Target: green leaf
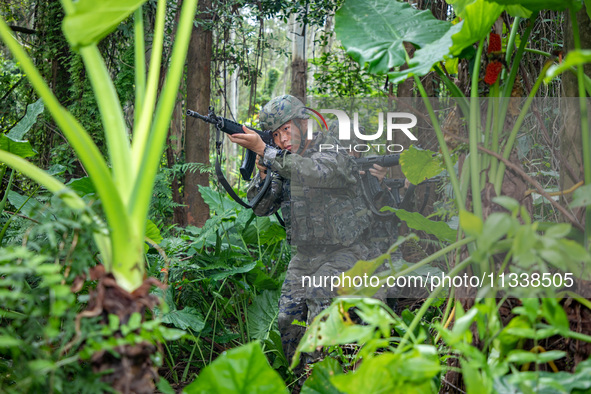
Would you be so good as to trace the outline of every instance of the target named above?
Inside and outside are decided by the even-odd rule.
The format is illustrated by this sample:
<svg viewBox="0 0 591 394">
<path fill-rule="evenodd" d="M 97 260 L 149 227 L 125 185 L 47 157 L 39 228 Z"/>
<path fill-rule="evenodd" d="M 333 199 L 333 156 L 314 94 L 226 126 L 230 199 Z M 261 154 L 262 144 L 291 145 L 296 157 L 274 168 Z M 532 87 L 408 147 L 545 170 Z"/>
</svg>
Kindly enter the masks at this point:
<svg viewBox="0 0 591 394">
<path fill-rule="evenodd" d="M 155 308 L 155 315 L 160 317 L 163 323 L 167 324 L 171 324 L 178 328 L 185 330 L 185 329 L 189 328 L 193 331 L 199 332 L 204 328 L 205 322 L 201 313 L 193 307 L 186 307 L 181 310 L 177 309 L 174 299 L 174 288 L 170 286 L 165 290 L 157 289 L 153 290 L 155 294 L 163 298 L 165 303 L 164 308 L 164 312 L 168 307 L 168 312 L 164 314 L 161 308 Z"/>
<path fill-rule="evenodd" d="M 113 31 L 120 23 L 134 12 L 139 7 L 147 0 L 103 0 L 99 1 L 91 0 L 80 0 L 72 4 L 73 12 L 68 12 L 63 22 L 62 29 L 66 38 L 72 47 L 76 49 L 80 47 L 97 43 L 103 38 Z"/>
<path fill-rule="evenodd" d="M 79 192 L 83 196 L 88 194 L 92 194 L 96 192 L 94 185 L 90 177 L 83 177 L 81 178 L 71 179 L 66 185 L 73 190 Z"/>
<path fill-rule="evenodd" d="M 572 50 L 568 52 L 562 63 L 552 65 L 547 71 L 544 80 L 545 83 L 548 83 L 555 77 L 570 69 L 571 67 L 575 67 L 583 65 L 591 62 L 591 50 L 587 49 L 582 50 Z"/>
<path fill-rule="evenodd" d="M 270 245 L 278 242 L 286 238 L 285 229 L 277 223 L 273 223 L 269 217 L 255 217 L 248 225 L 248 226 L 244 228 L 240 226 L 244 241 L 249 244 L 255 244 Z M 238 215 L 237 222 L 238 223 L 245 217 L 253 212 L 249 210 L 244 210 Z"/>
<path fill-rule="evenodd" d="M 250 271 L 256 266 L 256 262 L 252 262 L 239 267 L 234 267 L 228 270 L 225 270 L 221 272 L 215 273 L 209 277 L 213 280 L 221 280 L 233 275 L 240 273 L 245 273 Z"/>
<path fill-rule="evenodd" d="M 331 377 L 343 374 L 342 366 L 333 358 L 327 357 L 321 362 L 314 364 L 312 374 L 306 381 L 302 389 L 301 394 L 341 394 L 342 392 L 335 387 L 331 382 Z"/>
<path fill-rule="evenodd" d="M 514 213 L 518 211 L 520 207 L 520 205 L 518 201 L 510 197 L 506 196 L 500 196 L 496 197 L 493 197 L 493 202 L 501 206 L 511 212 Z"/>
<path fill-rule="evenodd" d="M 400 156 L 400 165 L 402 171 L 411 184 L 417 185 L 420 183 L 441 173 L 445 168 L 439 156 L 434 156 L 434 152 L 410 146 L 410 148 L 404 151 Z"/>
<path fill-rule="evenodd" d="M 277 319 L 279 312 L 278 305 L 279 295 L 279 291 L 269 291 L 267 290 L 258 295 L 254 298 L 253 302 L 248 308 L 248 318 L 247 322 L 248 326 L 248 330 L 252 339 L 267 339 L 270 331 L 274 329 L 278 329 L 277 324 Z"/>
<path fill-rule="evenodd" d="M 453 36 L 453 45 L 450 50 L 453 55 L 458 55 L 466 48 L 477 42 L 486 36 L 490 31 L 491 27 L 495 22 L 503 11 L 504 7 L 496 3 L 489 2 L 484 0 L 457 0 L 455 1 L 447 0 L 453 6 L 457 16 L 463 20 L 461 31 Z"/>
<path fill-rule="evenodd" d="M 513 5 L 519 5 L 533 11 L 539 11 L 545 9 L 557 11 L 563 11 L 569 8 L 573 8 L 578 11 L 581 7 L 581 0 L 494 0 L 495 3 L 508 6 Z"/>
<path fill-rule="evenodd" d="M 505 213 L 498 213 L 498 212 L 490 215 L 484 223 L 481 234 L 483 235 L 478 238 L 479 248 L 482 248 L 486 251 L 498 241 L 507 234 L 507 232 L 511 229 L 513 222 L 510 216 Z"/>
<path fill-rule="evenodd" d="M 14 154 L 23 158 L 31 157 L 37 154 L 32 148 L 28 141 L 23 141 L 11 138 L 7 135 L 2 134 L 0 137 L 0 149 Z"/>
<path fill-rule="evenodd" d="M 195 332 L 199 332 L 205 327 L 205 322 L 200 312 L 192 307 L 186 307 L 181 310 L 172 310 L 166 314 L 162 316 L 162 322 L 166 324 L 171 324 L 180 329 L 185 330 L 188 328 Z"/>
<path fill-rule="evenodd" d="M 289 393 L 278 373 L 271 368 L 258 342 L 251 343 L 235 348 L 224 353 L 202 371 L 194 382 L 184 388 L 183 393 L 190 394 L 202 393 L 207 394 L 213 393 L 238 394 L 261 393 L 259 394 Z"/>
<path fill-rule="evenodd" d="M 426 393 L 433 392 L 434 386 L 431 380 L 437 376 L 441 369 L 436 348 L 428 345 L 416 345 L 411 350 L 401 354 L 386 353 L 376 357 L 364 360 L 355 372 L 333 376 L 331 381 L 337 389 L 349 393 Z"/>
<path fill-rule="evenodd" d="M 565 311 L 563 307 L 558 303 L 557 299 L 553 298 L 542 298 L 542 304 L 543 316 L 548 322 L 552 327 L 562 330 L 564 332 L 569 331 L 569 321 Z"/>
<path fill-rule="evenodd" d="M 545 363 L 559 359 L 565 356 L 567 352 L 561 351 L 549 351 L 541 353 L 533 353 L 528 351 L 522 350 L 514 350 L 509 353 L 507 357 L 507 361 L 514 363 L 521 364 L 534 362 L 535 363 Z"/>
<path fill-rule="evenodd" d="M 461 210 L 459 215 L 460 219 L 460 227 L 465 231 L 467 235 L 472 236 L 476 236 L 476 237 L 480 236 L 483 232 L 483 224 L 482 219 L 470 212 L 465 210 Z"/>
<path fill-rule="evenodd" d="M 524 19 L 527 19 L 531 17 L 532 11 L 520 5 L 507 5 L 505 8 L 507 12 L 508 13 L 512 16 L 516 17 L 520 17 Z M 519 44 L 516 39 L 515 45 L 519 47 Z"/>
<path fill-rule="evenodd" d="M 37 214 L 43 218 L 47 218 L 47 214 L 46 210 L 42 204 L 34 198 L 30 198 L 26 196 L 21 195 L 14 191 L 10 191 L 8 195 L 8 200 L 16 209 L 20 208 L 20 212 L 26 216 L 33 217 Z"/>
<path fill-rule="evenodd" d="M 320 313 L 312 322 L 300 342 L 293 358 L 291 368 L 295 367 L 299 361 L 299 353 L 304 352 L 313 352 L 320 346 L 328 346 L 352 343 L 365 343 L 375 336 L 385 332 L 389 335 L 391 326 L 394 322 L 393 318 L 385 311 L 381 302 L 371 298 L 339 298 L 327 308 Z M 358 314 L 368 325 L 359 325 L 352 322 L 348 312 L 351 307 L 359 308 Z"/>
<path fill-rule="evenodd" d="M 576 190 L 573 195 L 573 199 L 569 206 L 573 208 L 591 205 L 591 184 L 589 184 L 581 187 Z"/>
<path fill-rule="evenodd" d="M 158 391 L 164 394 L 175 394 L 176 392 L 172 387 L 168 381 L 162 377 L 161 376 L 156 386 L 158 390 Z"/>
<path fill-rule="evenodd" d="M 4 348 L 17 347 L 22 346 L 22 342 L 20 339 L 7 335 L 0 335 L 0 348 Z"/>
<path fill-rule="evenodd" d="M 211 210 L 217 213 L 232 209 L 237 210 L 241 210 L 242 208 L 239 204 L 234 201 L 227 198 L 221 193 L 218 192 L 209 187 L 199 185 L 199 191 L 205 203 L 207 203 Z"/>
<path fill-rule="evenodd" d="M 449 54 L 449 48 L 452 43 L 451 36 L 461 29 L 461 25 L 453 25 L 449 22 L 437 20 L 429 11 L 420 11 L 403 2 L 386 0 L 347 0 L 335 15 L 335 31 L 349 55 L 363 67 L 367 64 L 370 73 L 383 74 L 389 73 L 393 83 L 397 83 L 412 75 L 424 75 L 430 71 L 433 64 L 444 60 L 445 56 Z M 410 62 L 407 70 L 390 72 L 392 68 L 404 65 L 407 60 L 404 42 L 411 43 L 419 48 Z"/>
<path fill-rule="evenodd" d="M 5 135 L 14 140 L 21 140 L 34 124 L 36 122 L 38 115 L 44 111 L 44 107 L 42 99 L 38 99 L 35 103 L 29 104 L 25 115 L 11 130 L 11 131 Z"/>
<path fill-rule="evenodd" d="M 440 221 L 433 221 L 426 218 L 421 214 L 417 212 L 409 212 L 402 209 L 397 209 L 390 207 L 383 207 L 383 211 L 393 211 L 399 219 L 405 221 L 409 228 L 421 231 L 424 231 L 429 234 L 435 235 L 440 241 L 449 242 L 454 242 L 456 239 L 457 232 L 449 226 L 446 222 Z"/>
<path fill-rule="evenodd" d="M 153 242 L 158 245 L 161 241 L 162 243 L 163 238 L 157 226 L 152 221 L 148 219 L 146 223 L 145 237 L 149 238 Z M 149 249 L 149 247 L 145 242 L 144 244 L 144 252 L 146 252 L 146 254 Z"/>
</svg>

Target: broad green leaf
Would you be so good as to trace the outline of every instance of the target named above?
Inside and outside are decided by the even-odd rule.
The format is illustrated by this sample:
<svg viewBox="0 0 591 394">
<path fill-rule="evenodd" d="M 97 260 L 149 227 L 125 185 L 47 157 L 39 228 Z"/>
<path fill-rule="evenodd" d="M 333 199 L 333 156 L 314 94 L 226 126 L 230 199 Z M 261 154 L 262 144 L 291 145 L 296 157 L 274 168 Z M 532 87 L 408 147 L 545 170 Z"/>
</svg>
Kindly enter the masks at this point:
<svg viewBox="0 0 591 394">
<path fill-rule="evenodd" d="M 62 28 L 65 36 L 72 47 L 76 49 L 80 47 L 97 43 L 103 38 L 113 31 L 120 23 L 134 12 L 139 7 L 147 0 L 103 0 L 99 1 L 91 0 L 79 0 L 73 3 L 73 12 L 68 12 L 63 22 Z"/>
<path fill-rule="evenodd" d="M 256 268 L 256 262 L 252 262 L 242 266 L 230 268 L 230 269 L 222 271 L 223 272 L 218 272 L 209 276 L 212 280 L 221 280 L 233 275 L 241 273 L 245 273 L 251 271 L 255 266 Z"/>
<path fill-rule="evenodd" d="M 400 165 L 402 171 L 411 184 L 416 185 L 441 173 L 445 168 L 439 155 L 434 157 L 435 152 L 418 148 L 411 146 L 400 155 Z"/>
<path fill-rule="evenodd" d="M 35 103 L 30 104 L 27 106 L 27 110 L 25 116 L 12 128 L 10 132 L 5 135 L 14 140 L 21 140 L 34 124 L 36 122 L 38 115 L 42 113 L 44 109 L 44 107 L 42 99 L 38 99 Z"/>
<path fill-rule="evenodd" d="M 591 184 L 580 187 L 576 190 L 573 195 L 573 201 L 568 205 L 572 208 L 580 207 L 585 206 L 591 205 Z"/>
<path fill-rule="evenodd" d="M 73 190 L 79 192 L 83 196 L 88 194 L 92 194 L 96 192 L 94 185 L 90 177 L 84 177 L 82 178 L 71 179 L 66 185 Z"/>
<path fill-rule="evenodd" d="M 241 225 L 241 232 L 245 242 L 249 244 L 255 244 L 270 245 L 278 242 L 286 238 L 285 229 L 277 223 L 273 223 L 269 217 L 255 217 L 248 225 L 245 229 Z M 249 215 L 253 212 L 250 210 L 244 210 L 238 215 L 237 224 L 243 216 Z"/>
<path fill-rule="evenodd" d="M 185 330 L 188 328 L 195 332 L 199 332 L 205 327 L 205 322 L 200 312 L 192 307 L 186 307 L 181 310 L 173 310 L 166 314 L 162 318 L 162 322 L 167 324 L 171 324 L 180 329 Z"/>
<path fill-rule="evenodd" d="M 454 1 L 448 0 L 447 2 L 453 6 L 457 16 L 463 20 L 461 31 L 453 36 L 453 45 L 450 50 L 453 55 L 458 55 L 466 48 L 474 44 L 487 35 L 490 31 L 491 27 L 503 11 L 504 7 L 496 3 L 492 3 L 484 0 L 458 0 Z"/>
<path fill-rule="evenodd" d="M 215 212 L 220 213 L 227 210 L 234 209 L 239 210 L 243 208 L 236 202 L 225 197 L 224 194 L 218 192 L 210 188 L 205 186 L 199 185 L 199 191 L 205 203 Z"/>
<path fill-rule="evenodd" d="M 146 223 L 145 236 L 146 237 L 148 238 L 156 244 L 160 244 L 161 241 L 162 243 L 163 238 L 158 228 L 152 221 L 148 219 Z M 146 254 L 149 249 L 149 247 L 145 242 L 144 244 L 144 251 Z"/>
<path fill-rule="evenodd" d="M 383 211 L 393 211 L 399 219 L 405 221 L 409 228 L 421 231 L 424 231 L 429 234 L 435 235 L 440 241 L 449 242 L 454 242 L 456 239 L 457 232 L 449 226 L 446 222 L 440 221 L 433 221 L 426 218 L 421 214 L 417 212 L 409 212 L 402 209 L 397 209 L 389 207 L 383 207 Z"/>
<path fill-rule="evenodd" d="M 164 299 L 165 304 L 163 309 L 156 307 L 154 311 L 156 316 L 160 317 L 163 323 L 174 325 L 176 327 L 184 330 L 189 328 L 193 331 L 198 332 L 202 330 L 205 324 L 202 314 L 194 308 L 190 307 L 186 307 L 181 310 L 177 309 L 174 299 L 174 290 L 172 286 L 170 286 L 165 290 L 157 289 L 153 290 L 155 294 Z"/>
<path fill-rule="evenodd" d="M 586 49 L 582 50 L 573 50 L 568 52 L 562 63 L 553 65 L 549 68 L 544 79 L 545 82 L 548 83 L 555 77 L 570 69 L 571 67 L 575 67 L 586 64 L 591 62 L 591 50 Z"/>
<path fill-rule="evenodd" d="M 248 318 L 247 322 L 248 326 L 248 331 L 252 339 L 267 339 L 270 331 L 274 329 L 278 329 L 277 323 L 277 319 L 279 312 L 278 306 L 279 292 L 267 290 L 256 296 L 251 304 L 248 308 Z"/>
<path fill-rule="evenodd" d="M 342 392 L 335 387 L 331 382 L 330 378 L 344 373 L 338 361 L 331 357 L 327 357 L 321 362 L 314 364 L 312 374 L 305 382 L 301 392 L 303 394 L 341 394 Z"/>
<path fill-rule="evenodd" d="M 20 208 L 20 212 L 26 216 L 30 217 L 34 217 L 35 215 L 39 215 L 43 218 L 47 218 L 47 213 L 43 205 L 33 197 L 24 196 L 14 191 L 10 191 L 8 195 L 8 200 L 16 209 Z"/>
<path fill-rule="evenodd" d="M 584 2 L 587 14 L 590 19 L 591 19 L 591 0 L 584 0 Z"/>
<path fill-rule="evenodd" d="M 36 155 L 36 152 L 32 148 L 29 142 L 25 141 L 17 140 L 12 138 L 7 135 L 2 134 L 0 137 L 0 150 L 3 150 L 24 158 L 30 157 Z"/>
<path fill-rule="evenodd" d="M 505 8 L 508 14 L 515 17 L 520 17 L 524 19 L 530 18 L 532 11 L 521 5 L 507 5 Z M 516 39 L 515 45 L 519 47 L 519 44 Z"/>
<path fill-rule="evenodd" d="M 256 393 L 265 394 L 286 393 L 288 392 L 279 374 L 271 368 L 258 341 L 235 348 L 224 353 L 202 371 L 194 382 L 184 388 L 183 393 L 190 394 L 205 393 L 243 394 Z"/>
<path fill-rule="evenodd" d="M 443 60 L 448 54 L 452 35 L 461 30 L 461 24 L 455 26 L 448 22 L 438 20 L 428 11 L 420 11 L 403 2 L 386 0 L 347 0 L 336 14 L 335 21 L 335 31 L 349 55 L 363 67 L 367 64 L 369 72 L 379 74 L 389 73 L 394 83 L 399 82 L 412 75 L 424 75 L 429 72 L 433 64 Z M 392 68 L 404 65 L 407 61 L 407 56 L 404 46 L 405 42 L 411 43 L 418 48 L 409 64 L 409 70 L 391 72 Z"/>
<path fill-rule="evenodd" d="M 494 0 L 495 3 L 502 5 L 508 6 L 515 5 L 519 5 L 533 11 L 538 11 L 546 9 L 557 11 L 563 11 L 569 8 L 573 8 L 578 11 L 581 7 L 581 0 Z"/>
</svg>

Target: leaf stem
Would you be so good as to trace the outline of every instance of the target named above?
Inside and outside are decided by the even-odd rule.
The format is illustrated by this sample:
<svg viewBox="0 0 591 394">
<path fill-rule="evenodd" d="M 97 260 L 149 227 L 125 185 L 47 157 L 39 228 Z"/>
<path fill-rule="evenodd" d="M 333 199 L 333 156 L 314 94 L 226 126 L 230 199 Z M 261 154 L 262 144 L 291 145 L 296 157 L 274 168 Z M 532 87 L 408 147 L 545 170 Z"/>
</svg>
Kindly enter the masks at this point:
<svg viewBox="0 0 591 394">
<path fill-rule="evenodd" d="M 583 156 L 584 178 L 586 186 L 591 184 L 591 142 L 589 126 L 588 122 L 587 103 L 584 79 L 584 65 L 577 66 L 577 76 L 580 111 L 580 116 L 582 139 L 581 137 Z M 575 10 L 571 7 L 570 13 L 573 29 L 573 33 L 575 50 L 580 50 L 581 48 L 579 29 Z M 589 245 L 591 234 L 591 203 L 585 207 L 585 247 Z"/>
<path fill-rule="evenodd" d="M 436 115 L 432 107 L 427 94 L 418 76 L 414 76 L 415 82 L 423 99 L 426 108 L 429 114 L 429 117 L 433 124 L 436 135 L 450 179 L 454 193 L 456 202 L 458 209 L 464 209 L 464 200 L 463 200 L 459 183 L 449 151 Z"/>
<path fill-rule="evenodd" d="M 472 75 L 471 97 L 470 104 L 469 139 L 470 174 L 472 197 L 472 206 L 475 215 L 482 219 L 482 209 L 480 179 L 480 164 L 479 160 L 478 143 L 482 141 L 482 133 L 480 129 L 480 111 L 478 85 L 480 70 L 480 66 L 484 42 L 485 38 L 482 38 L 479 43 L 478 49 L 475 57 L 474 68 Z"/>
</svg>

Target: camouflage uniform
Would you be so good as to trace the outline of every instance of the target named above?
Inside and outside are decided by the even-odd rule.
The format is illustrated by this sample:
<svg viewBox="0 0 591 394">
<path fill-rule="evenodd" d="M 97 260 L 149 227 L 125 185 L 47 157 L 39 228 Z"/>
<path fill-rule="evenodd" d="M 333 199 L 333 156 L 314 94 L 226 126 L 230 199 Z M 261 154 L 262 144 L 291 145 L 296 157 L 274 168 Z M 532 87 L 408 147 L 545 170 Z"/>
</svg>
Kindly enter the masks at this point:
<svg viewBox="0 0 591 394">
<path fill-rule="evenodd" d="M 290 242 L 294 247 L 294 256 L 288 267 L 280 298 L 278 322 L 285 354 L 290 360 L 306 328 L 292 324 L 294 320 L 309 322 L 330 303 L 331 294 L 324 288 L 307 288 L 302 286 L 302 276 L 312 276 L 337 275 L 351 268 L 358 259 L 368 259 L 369 251 L 361 240 L 369 225 L 371 213 L 365 207 L 358 186 L 357 170 L 351 157 L 344 152 L 320 151 L 320 144 L 337 144 L 336 139 L 318 132 L 302 155 L 289 153 L 270 146 L 265 149 L 263 163 L 269 168 L 267 176 L 273 176 L 271 186 L 254 210 L 256 215 L 271 215 L 281 208 Z M 284 96 L 270 101 L 261 112 L 260 121 L 264 129 L 275 130 L 289 120 L 305 118 L 300 110 L 301 102 L 290 96 Z M 257 194 L 262 184 L 257 176 L 248 191 L 249 199 Z"/>
</svg>

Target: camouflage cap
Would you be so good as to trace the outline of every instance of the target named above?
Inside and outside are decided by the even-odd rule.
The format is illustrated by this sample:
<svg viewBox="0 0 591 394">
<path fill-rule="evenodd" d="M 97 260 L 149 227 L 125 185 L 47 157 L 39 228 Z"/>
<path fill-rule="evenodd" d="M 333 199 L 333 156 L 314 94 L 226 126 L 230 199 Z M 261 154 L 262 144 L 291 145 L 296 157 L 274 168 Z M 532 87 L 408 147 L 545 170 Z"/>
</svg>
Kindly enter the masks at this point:
<svg viewBox="0 0 591 394">
<path fill-rule="evenodd" d="M 284 95 L 271 99 L 261 110 L 259 116 L 259 124 L 262 130 L 276 131 L 280 126 L 289 121 L 295 119 L 308 119 L 309 117 L 303 104 L 300 100 L 293 96 L 289 95 Z"/>
</svg>

